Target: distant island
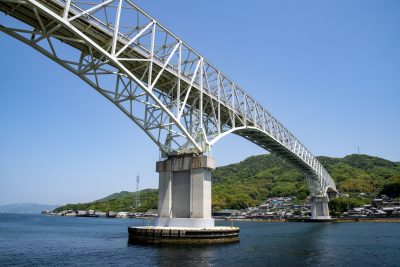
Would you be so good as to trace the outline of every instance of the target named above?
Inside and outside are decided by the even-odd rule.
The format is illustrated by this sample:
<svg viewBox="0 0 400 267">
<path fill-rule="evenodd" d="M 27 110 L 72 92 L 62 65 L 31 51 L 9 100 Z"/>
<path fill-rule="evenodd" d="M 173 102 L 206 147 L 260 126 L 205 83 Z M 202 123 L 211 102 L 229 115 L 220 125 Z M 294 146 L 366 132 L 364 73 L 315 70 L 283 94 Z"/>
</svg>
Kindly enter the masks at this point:
<svg viewBox="0 0 400 267">
<path fill-rule="evenodd" d="M 273 154 L 267 154 L 250 157 L 238 163 L 220 167 L 213 171 L 212 176 L 213 185 L 212 206 L 214 211 L 225 209 L 243 209 L 260 205 L 268 198 L 275 197 L 283 197 L 292 196 L 294 204 L 303 204 L 309 193 L 303 175 L 298 170 Z M 369 204 L 374 197 L 384 194 L 396 200 L 400 197 L 400 162 L 393 162 L 382 158 L 359 154 L 355 154 L 340 158 L 335 158 L 323 156 L 317 157 L 329 172 L 335 181 L 338 188 L 344 197 L 330 201 L 330 208 L 333 215 L 345 212 L 347 209 Z M 124 191 L 110 195 L 104 198 L 88 203 L 69 204 L 56 208 L 55 211 L 70 210 L 81 210 L 118 211 L 141 212 L 157 208 L 157 189 L 152 189 L 141 190 L 141 207 L 135 208 L 135 199 L 136 193 Z"/>
<path fill-rule="evenodd" d="M 0 213 L 39 213 L 44 210 L 51 210 L 55 209 L 58 205 L 39 204 L 35 203 L 12 203 L 14 204 L 0 205 Z"/>
</svg>

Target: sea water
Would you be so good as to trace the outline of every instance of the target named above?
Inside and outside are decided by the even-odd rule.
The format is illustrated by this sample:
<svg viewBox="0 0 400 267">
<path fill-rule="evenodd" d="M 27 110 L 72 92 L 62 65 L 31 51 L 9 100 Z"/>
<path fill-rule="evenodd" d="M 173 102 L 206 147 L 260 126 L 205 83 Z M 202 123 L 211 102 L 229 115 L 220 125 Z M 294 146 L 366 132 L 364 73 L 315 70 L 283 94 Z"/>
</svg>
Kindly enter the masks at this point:
<svg viewBox="0 0 400 267">
<path fill-rule="evenodd" d="M 147 225 L 149 221 L 138 219 L 119 219 L 97 218 L 66 217 L 20 214 L 0 214 L 0 266 L 85 266 L 89 265 L 110 266 L 273 266 L 400 266 L 400 223 L 341 223 L 235 222 L 234 225 L 240 227 L 240 242 L 231 244 L 199 246 L 173 246 L 129 245 L 127 227 Z M 217 225 L 230 225 L 230 222 L 220 221 Z"/>
</svg>

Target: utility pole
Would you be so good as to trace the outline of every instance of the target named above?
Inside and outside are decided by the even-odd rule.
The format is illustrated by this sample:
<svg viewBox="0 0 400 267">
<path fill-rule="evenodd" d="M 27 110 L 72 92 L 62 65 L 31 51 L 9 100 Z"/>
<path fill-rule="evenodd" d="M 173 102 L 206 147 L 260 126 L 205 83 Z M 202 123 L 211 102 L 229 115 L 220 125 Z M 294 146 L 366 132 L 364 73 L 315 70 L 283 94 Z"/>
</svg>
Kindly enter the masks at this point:
<svg viewBox="0 0 400 267">
<path fill-rule="evenodd" d="M 136 208 L 139 208 L 141 206 L 140 201 L 140 193 L 139 188 L 140 178 L 139 173 L 136 178 Z"/>
</svg>

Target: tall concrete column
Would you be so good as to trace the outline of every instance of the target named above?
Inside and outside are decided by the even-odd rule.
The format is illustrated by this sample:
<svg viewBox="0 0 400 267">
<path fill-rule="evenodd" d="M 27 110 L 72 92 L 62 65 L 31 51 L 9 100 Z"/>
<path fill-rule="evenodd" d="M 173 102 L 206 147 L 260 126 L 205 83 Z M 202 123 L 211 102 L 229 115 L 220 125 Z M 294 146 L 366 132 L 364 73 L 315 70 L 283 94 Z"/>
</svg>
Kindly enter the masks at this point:
<svg viewBox="0 0 400 267">
<path fill-rule="evenodd" d="M 214 220 L 211 216 L 211 170 L 215 168 L 215 162 L 213 158 L 209 156 L 197 155 L 185 155 L 181 156 L 172 157 L 166 160 L 157 162 L 156 166 L 156 170 L 159 174 L 159 189 L 158 212 L 158 218 L 154 226 L 171 227 L 205 228 L 214 227 Z"/>
<path fill-rule="evenodd" d="M 312 197 L 311 200 L 311 219 L 319 219 L 317 220 L 323 219 L 321 220 L 331 219 L 330 215 L 329 214 L 329 210 L 328 203 L 329 201 L 327 196 L 323 196 L 325 197 Z"/>
</svg>

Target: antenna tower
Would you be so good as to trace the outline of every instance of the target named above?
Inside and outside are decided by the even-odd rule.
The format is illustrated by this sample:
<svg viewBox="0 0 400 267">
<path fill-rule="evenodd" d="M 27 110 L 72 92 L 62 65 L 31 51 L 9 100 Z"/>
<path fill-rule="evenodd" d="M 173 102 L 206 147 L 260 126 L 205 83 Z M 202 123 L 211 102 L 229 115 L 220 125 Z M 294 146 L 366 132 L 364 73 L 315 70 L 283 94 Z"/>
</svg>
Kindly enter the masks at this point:
<svg viewBox="0 0 400 267">
<path fill-rule="evenodd" d="M 136 208 L 140 207 L 141 206 L 140 201 L 140 194 L 139 187 L 140 179 L 140 175 L 138 174 L 136 178 Z"/>
</svg>

